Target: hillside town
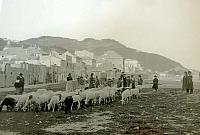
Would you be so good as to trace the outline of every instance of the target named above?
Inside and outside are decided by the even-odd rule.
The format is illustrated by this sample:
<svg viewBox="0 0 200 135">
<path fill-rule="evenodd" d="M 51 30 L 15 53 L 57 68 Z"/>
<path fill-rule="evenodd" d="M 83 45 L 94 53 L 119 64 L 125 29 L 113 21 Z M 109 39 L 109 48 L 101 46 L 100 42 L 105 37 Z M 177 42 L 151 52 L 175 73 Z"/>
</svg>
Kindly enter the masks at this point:
<svg viewBox="0 0 200 135">
<path fill-rule="evenodd" d="M 94 56 L 93 53 L 86 50 L 76 51 L 73 53 L 67 51 L 63 53 L 59 53 L 52 49 L 47 51 L 42 49 L 37 45 L 26 48 L 20 47 L 12 47 L 8 40 L 7 44 L 0 53 L 1 70 L 0 77 L 2 81 L 0 83 L 0 87 L 9 87 L 13 86 L 16 79 L 19 73 L 23 73 L 25 80 L 26 85 L 46 83 L 54 83 L 66 81 L 67 76 L 70 72 L 73 78 L 77 78 L 79 75 L 84 77 L 93 73 L 101 78 L 101 75 L 103 78 L 103 74 L 106 74 L 106 78 L 117 78 L 120 76 L 121 72 L 132 73 L 136 71 L 141 73 L 144 70 L 137 60 L 130 59 L 126 59 L 121 56 L 114 51 L 109 50 L 100 56 Z"/>
</svg>

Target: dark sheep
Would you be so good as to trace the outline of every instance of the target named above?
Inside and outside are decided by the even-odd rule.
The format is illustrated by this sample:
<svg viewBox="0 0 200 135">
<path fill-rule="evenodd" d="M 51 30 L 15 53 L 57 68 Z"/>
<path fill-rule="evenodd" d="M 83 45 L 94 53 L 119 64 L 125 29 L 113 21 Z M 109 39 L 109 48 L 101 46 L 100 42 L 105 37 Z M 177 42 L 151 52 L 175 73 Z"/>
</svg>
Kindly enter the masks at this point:
<svg viewBox="0 0 200 135">
<path fill-rule="evenodd" d="M 7 112 L 8 110 L 12 111 L 13 110 L 15 105 L 16 105 L 17 101 L 13 98 L 9 97 L 5 97 L 7 98 L 4 98 L 0 105 L 0 111 L 2 111 L 3 106 L 6 105 L 7 107 Z M 9 108 L 10 106 L 10 110 Z"/>
<path fill-rule="evenodd" d="M 71 114 L 72 104 L 73 104 L 73 100 L 72 96 L 68 96 L 70 97 L 66 97 L 64 101 L 64 108 L 66 109 L 64 109 L 66 114 Z"/>
</svg>

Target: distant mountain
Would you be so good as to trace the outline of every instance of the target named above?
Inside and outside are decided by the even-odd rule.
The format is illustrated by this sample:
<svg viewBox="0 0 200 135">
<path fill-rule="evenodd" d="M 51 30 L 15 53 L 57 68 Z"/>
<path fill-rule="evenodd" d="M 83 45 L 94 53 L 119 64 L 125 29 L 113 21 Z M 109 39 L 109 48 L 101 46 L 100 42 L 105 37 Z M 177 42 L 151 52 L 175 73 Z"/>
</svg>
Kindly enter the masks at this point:
<svg viewBox="0 0 200 135">
<path fill-rule="evenodd" d="M 130 59 L 138 60 L 140 64 L 145 68 L 143 69 L 150 69 L 153 71 L 161 71 L 159 72 L 168 71 L 176 68 L 185 69 L 181 64 L 170 59 L 156 54 L 138 51 L 135 49 L 129 48 L 122 44 L 117 41 L 110 39 L 106 39 L 98 40 L 90 38 L 87 38 L 81 41 L 75 40 L 77 39 L 72 39 L 60 37 L 42 36 L 43 37 L 33 38 L 18 42 L 17 45 L 22 45 L 25 47 L 31 46 L 35 44 L 40 46 L 41 48 L 46 50 L 50 49 L 54 49 L 58 51 L 63 52 L 67 50 L 71 52 L 73 52 L 76 50 L 87 50 L 93 52 L 96 56 L 100 56 L 101 55 L 105 52 L 109 50 L 112 50 L 116 52 L 125 58 Z M 0 49 L 1 49 L 3 45 L 4 47 L 6 42 L 0 40 Z"/>
</svg>

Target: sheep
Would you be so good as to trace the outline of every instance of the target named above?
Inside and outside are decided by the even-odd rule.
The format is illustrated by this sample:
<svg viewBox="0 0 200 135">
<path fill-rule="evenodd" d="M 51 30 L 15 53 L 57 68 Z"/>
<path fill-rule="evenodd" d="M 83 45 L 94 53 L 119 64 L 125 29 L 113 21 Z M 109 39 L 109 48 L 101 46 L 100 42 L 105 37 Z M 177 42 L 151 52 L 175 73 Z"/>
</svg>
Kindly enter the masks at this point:
<svg viewBox="0 0 200 135">
<path fill-rule="evenodd" d="M 47 105 L 49 102 L 53 94 L 50 90 L 50 93 L 48 90 L 47 93 L 40 95 L 37 96 L 37 99 L 38 97 L 40 108 L 43 104 L 44 106 L 44 111 L 47 110 Z"/>
<path fill-rule="evenodd" d="M 28 108 L 28 111 L 31 111 L 32 108 L 34 111 L 38 111 L 38 110 L 40 107 L 40 102 L 38 98 L 38 96 L 39 94 L 35 92 L 32 92 L 32 94 L 28 94 L 28 96 L 26 100 L 26 102 L 23 108 L 23 109 L 25 112 Z"/>
<path fill-rule="evenodd" d="M 9 95 L 7 96 L 1 101 L 0 106 L 0 111 L 2 111 L 3 106 L 6 105 L 7 107 L 7 112 L 9 109 L 9 105 L 11 107 L 10 110 L 11 112 L 14 108 L 14 107 L 18 101 L 21 95 Z"/>
<path fill-rule="evenodd" d="M 52 96 L 49 104 L 48 105 L 48 109 L 49 111 L 52 107 L 53 111 L 54 112 L 55 112 L 55 108 L 56 104 L 58 107 L 61 99 L 61 95 L 55 95 L 53 96 Z"/>
<path fill-rule="evenodd" d="M 80 103 L 82 99 L 80 95 L 73 95 L 72 98 L 73 98 L 73 102 L 72 107 L 73 107 L 75 102 L 78 102 L 78 108 L 76 109 L 80 109 Z"/>
<path fill-rule="evenodd" d="M 69 114 L 67 113 L 71 114 L 72 107 L 73 101 L 73 100 L 72 96 L 67 97 L 65 98 L 63 106 L 64 106 L 65 114 Z"/>
<path fill-rule="evenodd" d="M 47 90 L 46 89 L 39 89 L 35 92 L 39 94 L 43 94 L 47 93 Z"/>
<path fill-rule="evenodd" d="M 95 101 L 95 97 L 96 97 L 94 92 L 86 92 L 85 104 L 87 105 L 90 100 L 92 100 L 93 105 Z"/>
<path fill-rule="evenodd" d="M 109 96 L 109 92 L 105 90 L 101 90 L 100 92 L 99 99 L 99 103 L 100 105 L 103 100 L 104 103 L 102 104 L 106 104 L 107 103 L 107 99 Z"/>
<path fill-rule="evenodd" d="M 126 100 L 128 104 L 129 97 L 131 96 L 131 92 L 128 88 L 127 90 L 123 91 L 121 95 L 122 99 L 122 101 L 121 99 L 122 103 L 123 105 Z"/>
<path fill-rule="evenodd" d="M 140 89 L 136 88 L 135 89 L 131 89 L 130 91 L 131 93 L 131 97 L 136 96 L 136 98 L 140 97 Z"/>
</svg>

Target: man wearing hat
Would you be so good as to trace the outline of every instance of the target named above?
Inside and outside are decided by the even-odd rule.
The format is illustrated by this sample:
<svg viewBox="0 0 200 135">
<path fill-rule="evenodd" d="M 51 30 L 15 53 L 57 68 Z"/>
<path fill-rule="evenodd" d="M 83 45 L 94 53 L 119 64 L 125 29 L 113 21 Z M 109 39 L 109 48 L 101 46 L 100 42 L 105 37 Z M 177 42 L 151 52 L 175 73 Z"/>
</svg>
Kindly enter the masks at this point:
<svg viewBox="0 0 200 135">
<path fill-rule="evenodd" d="M 155 75 L 153 80 L 153 84 L 152 88 L 156 90 L 157 92 L 158 86 L 158 79 L 156 75 Z"/>
<path fill-rule="evenodd" d="M 191 95 L 193 93 L 193 89 L 194 89 L 193 85 L 192 72 L 190 71 L 188 71 L 187 84 L 186 88 L 187 86 L 187 93 L 191 92 L 190 93 Z"/>
<path fill-rule="evenodd" d="M 138 77 L 138 84 L 139 92 L 143 91 L 142 90 L 142 88 L 143 80 L 141 75 L 138 75 L 139 79 Z"/>
<path fill-rule="evenodd" d="M 19 87 L 21 88 L 19 94 L 21 95 L 23 93 L 24 89 L 24 78 L 22 73 L 19 73 L 19 76 L 17 76 L 17 80 L 19 80 Z"/>
</svg>

